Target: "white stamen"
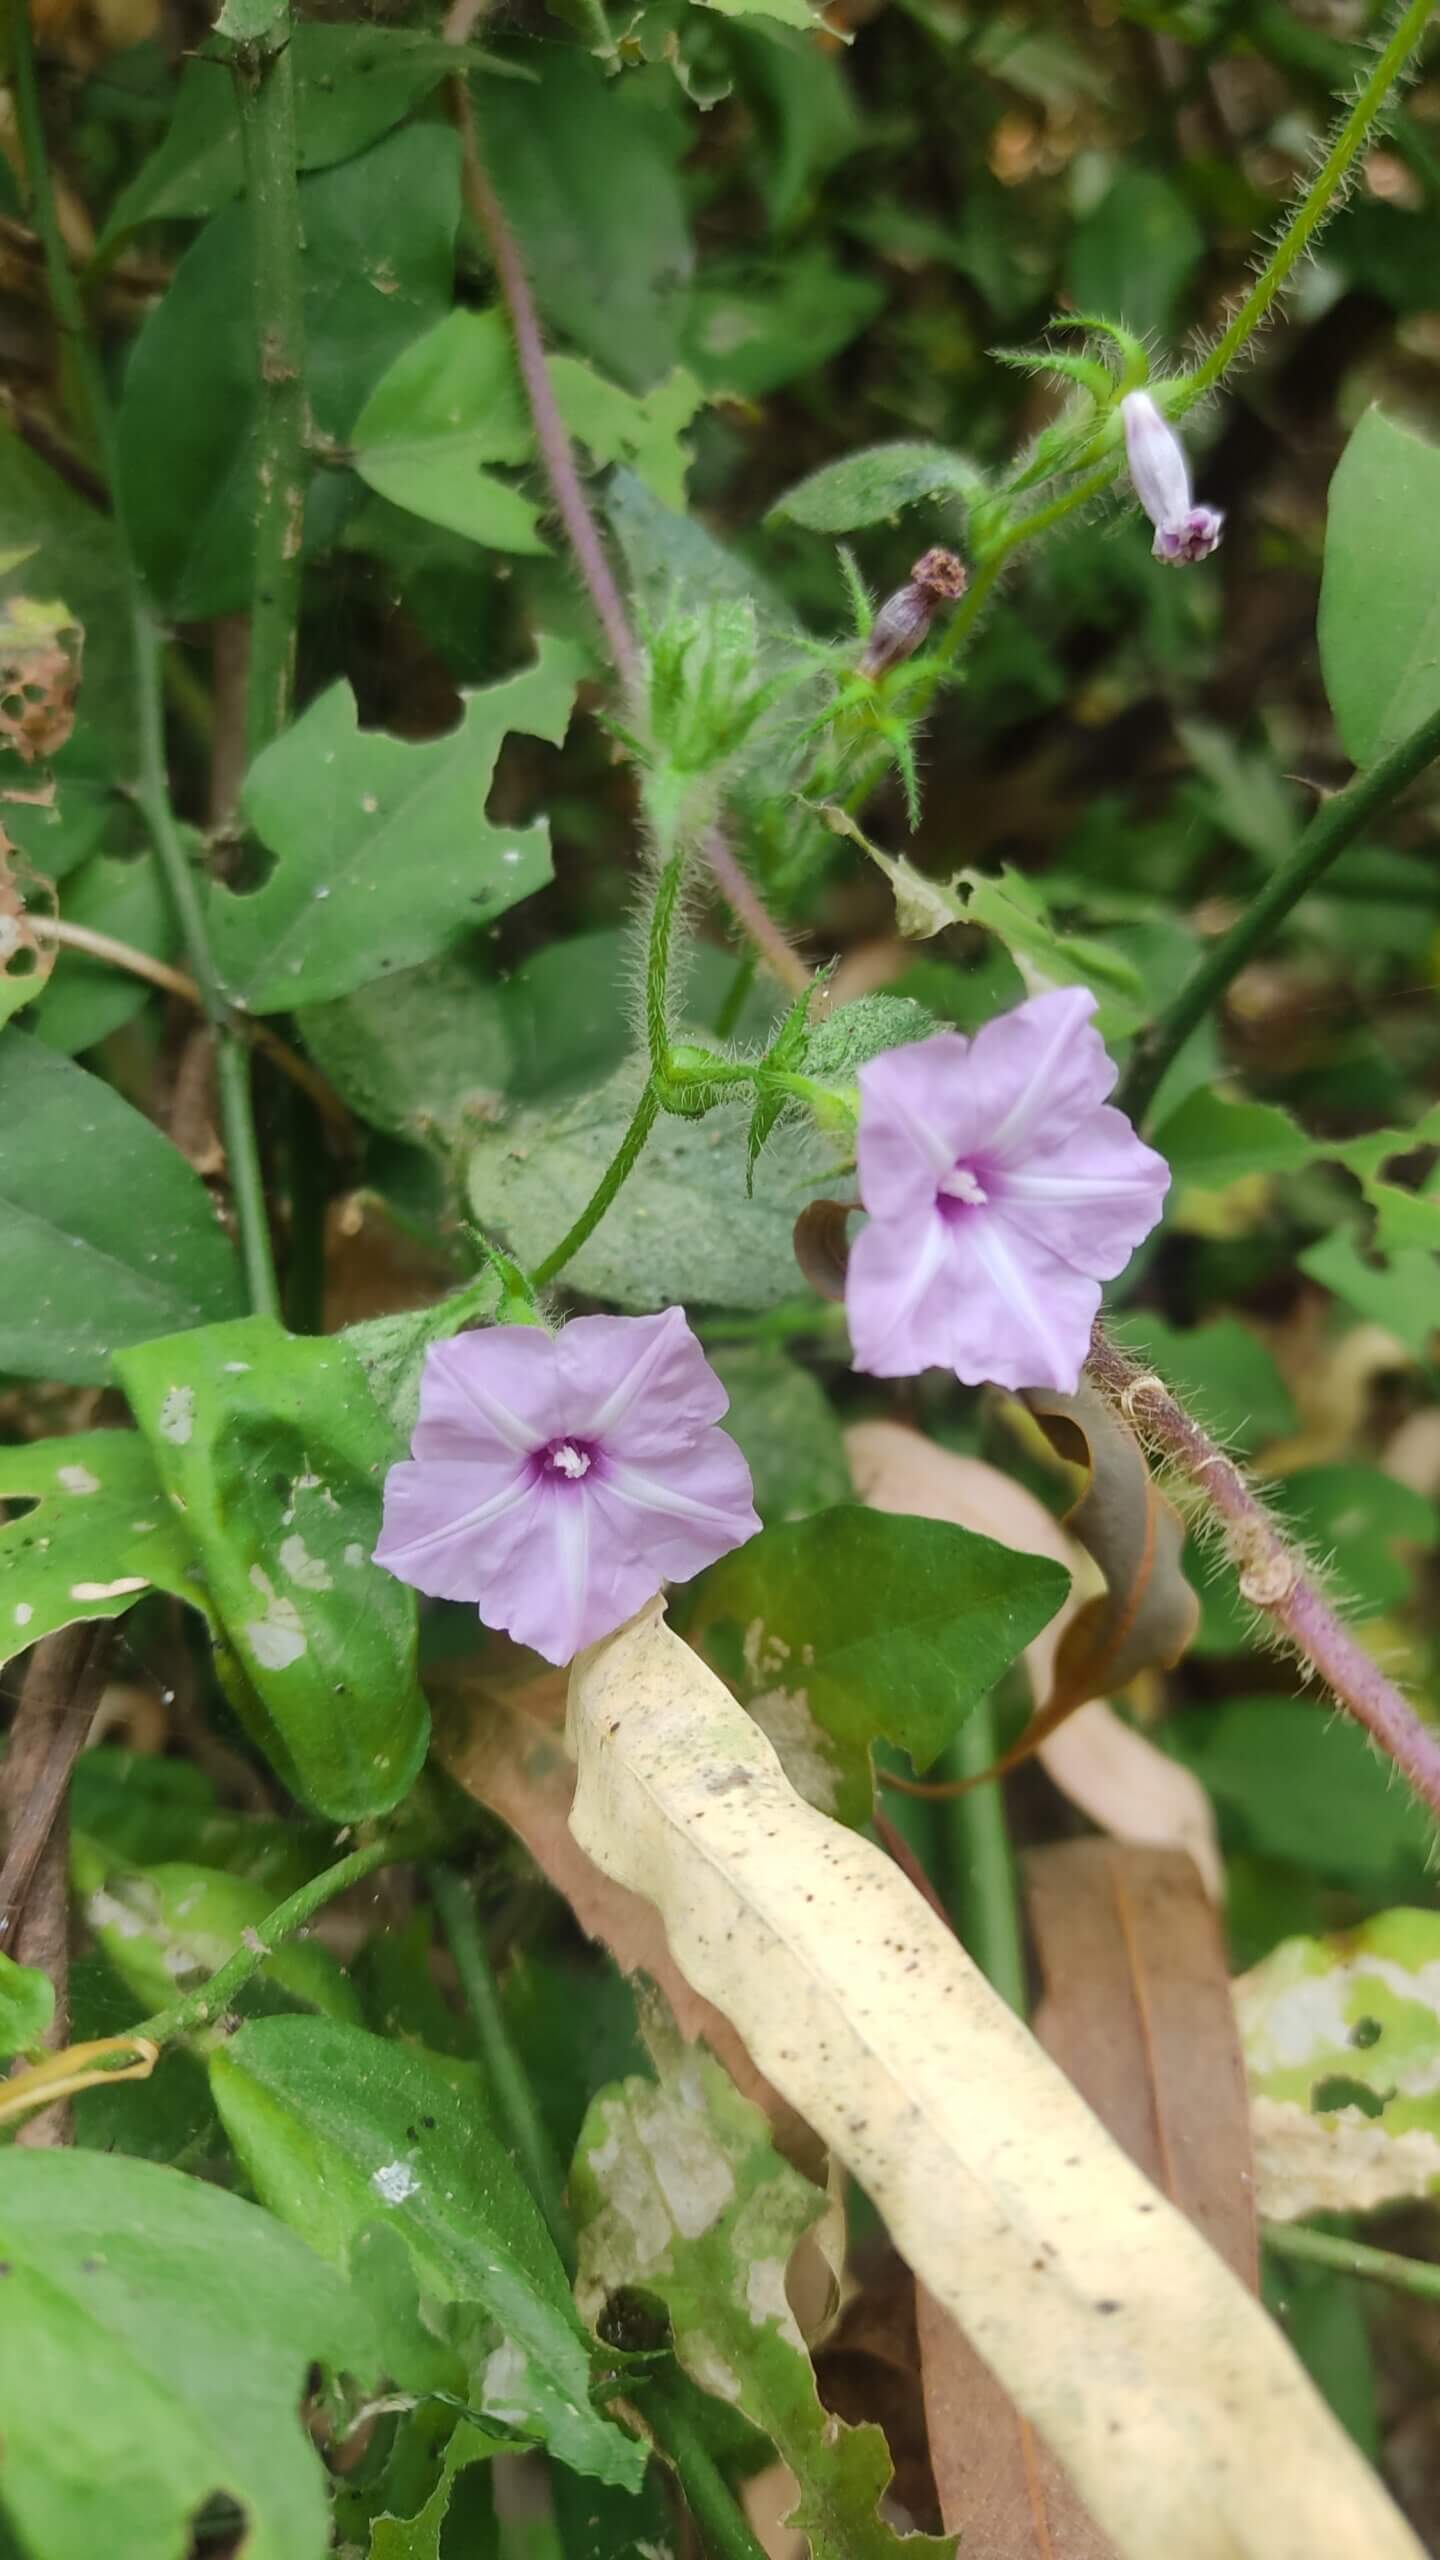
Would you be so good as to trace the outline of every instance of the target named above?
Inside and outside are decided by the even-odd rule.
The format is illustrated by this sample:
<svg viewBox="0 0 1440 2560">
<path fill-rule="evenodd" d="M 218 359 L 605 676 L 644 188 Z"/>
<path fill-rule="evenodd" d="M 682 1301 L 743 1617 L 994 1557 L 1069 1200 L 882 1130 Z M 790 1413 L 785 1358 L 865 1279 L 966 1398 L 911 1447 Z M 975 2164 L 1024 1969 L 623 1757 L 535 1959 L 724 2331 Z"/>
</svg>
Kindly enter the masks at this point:
<svg viewBox="0 0 1440 2560">
<path fill-rule="evenodd" d="M 942 1177 L 938 1185 L 938 1191 L 967 1205 L 977 1206 L 988 1205 L 989 1196 L 969 1167 L 956 1164 L 949 1173 Z"/>
<path fill-rule="evenodd" d="M 572 1481 L 582 1479 L 589 1471 L 592 1461 L 587 1453 L 567 1441 L 550 1450 L 547 1462 L 549 1467 L 559 1472 Z"/>
</svg>

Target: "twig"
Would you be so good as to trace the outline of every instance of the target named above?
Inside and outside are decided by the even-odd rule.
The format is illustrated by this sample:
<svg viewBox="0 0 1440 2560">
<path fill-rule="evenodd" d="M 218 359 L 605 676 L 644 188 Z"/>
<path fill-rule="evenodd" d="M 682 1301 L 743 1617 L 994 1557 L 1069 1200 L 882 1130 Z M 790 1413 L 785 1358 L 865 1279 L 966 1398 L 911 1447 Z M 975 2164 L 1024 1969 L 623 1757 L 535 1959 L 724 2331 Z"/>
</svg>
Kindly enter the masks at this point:
<svg viewBox="0 0 1440 2560">
<path fill-rule="evenodd" d="M 36 913 L 26 917 L 37 937 L 132 974 L 177 997 L 203 1013 L 205 1001 L 193 978 L 158 958 L 94 928 Z M 352 1125 L 347 1108 L 315 1067 L 264 1022 L 254 1018 L 239 1020 L 231 1017 L 236 1034 L 264 1053 L 313 1102 L 335 1134 L 348 1137 Z"/>
<path fill-rule="evenodd" d="M 1245 966 L 1305 894 L 1378 813 L 1385 809 L 1440 753 L 1440 714 L 1438 710 L 1388 753 L 1324 802 L 1304 829 L 1294 849 L 1231 929 L 1202 958 L 1172 1002 L 1137 1045 L 1119 1095 L 1121 1107 L 1138 1124 L 1181 1047 Z"/>
<path fill-rule="evenodd" d="M 1440 2265 L 1412 2258 L 1343 2236 L 1295 2225 L 1263 2221 L 1260 2228 L 1263 2245 L 1275 2257 L 1300 2263 L 1317 2265 L 1364 2280 L 1374 2282 L 1430 2300 L 1440 2300 Z"/>
<path fill-rule="evenodd" d="M 34 1648 L 9 1736 L 3 1772 L 3 1796 L 11 1816 L 0 1883 L 0 1943 L 17 1960 L 42 1971 L 52 1983 L 55 2007 L 43 2041 L 54 2050 L 67 2043 L 69 2030 L 69 1832 L 66 1799 L 71 1771 L 91 1726 L 110 1657 L 113 1629 L 84 1623 L 45 1638 Z M 69 2109 L 56 2103 L 33 2116 L 16 2138 L 23 2145 L 40 2148 L 64 2146 L 70 2139 Z"/>
<path fill-rule="evenodd" d="M 279 1313 L 253 1114 L 246 1049 L 236 1034 L 211 956 L 202 908 L 169 797 L 164 728 L 163 646 L 128 545 L 122 551 L 134 660 L 140 773 L 135 791 L 177 918 L 204 1010 L 215 1032 L 221 1116 L 244 1266 L 252 1306 L 256 1312 Z M 44 249 L 52 306 L 58 326 L 66 338 L 92 444 L 112 492 L 116 484 L 116 441 L 108 395 L 57 218 L 41 114 L 29 10 L 19 6 L 10 15 L 15 107 L 31 194 L 32 215 Z"/>
<path fill-rule="evenodd" d="M 469 1892 L 454 1871 L 439 1866 L 430 1873 L 431 1895 L 455 1964 L 484 2065 L 516 2158 L 567 2272 L 573 2274 L 575 2261 L 574 2234 L 564 2200 L 563 2173 L 512 2040 Z"/>
<path fill-rule="evenodd" d="M 1339 1706 L 1361 1725 L 1435 1815 L 1440 1816 L 1440 1734 L 1427 1727 L 1345 1627 L 1311 1580 L 1303 1555 L 1280 1532 L 1235 1465 L 1184 1410 L 1158 1376 L 1143 1371 L 1096 1328 L 1088 1357 L 1089 1375 L 1139 1435 L 1194 1484 L 1205 1506 L 1223 1526 L 1227 1554 L 1237 1573 L 1241 1595 L 1329 1688 Z"/>
<path fill-rule="evenodd" d="M 259 418 L 255 447 L 255 534 L 246 707 L 246 750 L 252 759 L 284 729 L 290 716 L 296 655 L 307 469 L 297 155 L 290 12 L 286 6 L 267 29 L 263 41 L 238 46 L 234 65 L 251 233 Z"/>
<path fill-rule="evenodd" d="M 610 659 L 625 688 L 632 688 L 641 670 L 640 653 L 602 541 L 579 478 L 571 444 L 549 377 L 538 316 L 521 253 L 480 154 L 468 82 L 459 72 L 450 83 L 452 111 L 462 151 L 462 178 L 466 200 L 485 238 L 509 316 L 519 368 L 545 473 L 575 562 L 602 631 Z M 704 834 L 700 848 L 718 889 L 774 976 L 794 994 L 809 984 L 809 972 L 771 915 L 719 827 Z M 446 38 L 457 45 L 467 40 L 476 13 L 475 0 L 457 0 L 446 23 Z"/>
</svg>

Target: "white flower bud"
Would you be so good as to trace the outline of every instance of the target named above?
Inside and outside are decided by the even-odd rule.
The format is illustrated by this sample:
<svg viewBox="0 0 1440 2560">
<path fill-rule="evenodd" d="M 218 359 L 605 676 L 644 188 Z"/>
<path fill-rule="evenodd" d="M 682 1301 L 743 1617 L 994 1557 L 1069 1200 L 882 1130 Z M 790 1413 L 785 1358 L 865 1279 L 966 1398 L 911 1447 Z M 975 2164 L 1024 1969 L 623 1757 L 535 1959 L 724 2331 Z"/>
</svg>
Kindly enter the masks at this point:
<svg viewBox="0 0 1440 2560">
<path fill-rule="evenodd" d="M 1168 565 L 1184 565 L 1208 558 L 1218 544 L 1224 519 L 1220 511 L 1193 503 L 1188 464 L 1182 442 L 1148 393 L 1137 390 L 1126 395 L 1121 405 L 1129 469 L 1136 495 L 1155 528 L 1153 556 Z"/>
</svg>

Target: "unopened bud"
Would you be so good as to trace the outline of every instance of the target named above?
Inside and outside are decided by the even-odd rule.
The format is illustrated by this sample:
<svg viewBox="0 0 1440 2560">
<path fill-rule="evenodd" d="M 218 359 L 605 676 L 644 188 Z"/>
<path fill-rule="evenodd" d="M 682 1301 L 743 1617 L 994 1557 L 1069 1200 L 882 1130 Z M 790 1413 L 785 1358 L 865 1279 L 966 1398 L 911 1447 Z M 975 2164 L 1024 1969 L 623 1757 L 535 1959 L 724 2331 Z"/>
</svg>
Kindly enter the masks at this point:
<svg viewBox="0 0 1440 2560">
<path fill-rule="evenodd" d="M 907 583 L 893 593 L 877 611 L 857 672 L 872 679 L 912 656 L 924 641 L 940 607 L 956 602 L 966 589 L 967 573 L 963 563 L 950 551 L 932 547 L 913 565 Z"/>
<path fill-rule="evenodd" d="M 1223 522 L 1221 511 L 1193 503 L 1188 462 L 1180 439 L 1148 393 L 1135 390 L 1120 403 L 1129 468 L 1136 495 L 1155 529 L 1152 556 L 1168 565 L 1187 565 L 1207 558 L 1219 544 Z"/>
</svg>

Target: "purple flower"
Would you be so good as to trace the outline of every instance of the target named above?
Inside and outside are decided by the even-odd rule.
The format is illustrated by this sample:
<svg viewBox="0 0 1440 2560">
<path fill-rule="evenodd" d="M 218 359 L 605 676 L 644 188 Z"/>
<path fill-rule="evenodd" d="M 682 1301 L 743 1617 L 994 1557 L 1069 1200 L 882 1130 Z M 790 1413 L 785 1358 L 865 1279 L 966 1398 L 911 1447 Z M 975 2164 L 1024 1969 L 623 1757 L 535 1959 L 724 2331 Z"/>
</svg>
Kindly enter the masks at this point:
<svg viewBox="0 0 1440 2560">
<path fill-rule="evenodd" d="M 1129 468 L 1136 495 L 1155 528 L 1152 556 L 1169 565 L 1185 565 L 1205 559 L 1218 547 L 1224 518 L 1219 510 L 1193 504 L 1188 462 L 1180 439 L 1148 393 L 1137 391 L 1127 394 L 1121 405 Z"/>
<path fill-rule="evenodd" d="M 868 1221 L 849 1256 L 846 1303 L 856 1367 L 878 1376 L 906 1376 L 932 1366 L 951 1366 L 962 1383 L 1076 1389 L 1104 1281 L 1114 1278 L 1159 1218 L 1170 1172 L 1119 1111 L 1104 1104 L 1117 1073 L 1090 1021 L 1096 998 L 1072 987 L 1037 996 L 986 1025 L 972 1039 L 949 1032 L 882 1054 L 860 1068 L 859 1186 Z"/>
<path fill-rule="evenodd" d="M 521 1325 L 465 1333 L 429 1348 L 411 1457 L 388 1471 L 376 1562 L 427 1594 L 476 1603 L 481 1619 L 558 1664 L 621 1625 L 668 1580 L 686 1580 L 759 1530 L 748 1469 L 737 1444 L 714 1426 L 729 1402 L 679 1309 L 648 1317 L 583 1316 L 556 1334 Z"/>
</svg>

